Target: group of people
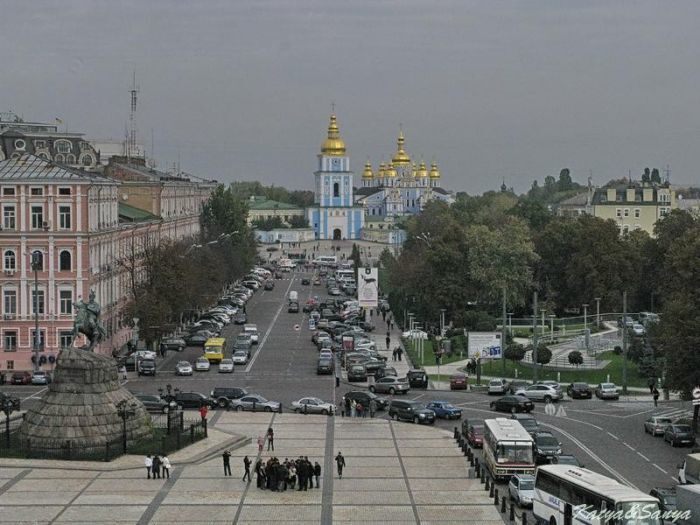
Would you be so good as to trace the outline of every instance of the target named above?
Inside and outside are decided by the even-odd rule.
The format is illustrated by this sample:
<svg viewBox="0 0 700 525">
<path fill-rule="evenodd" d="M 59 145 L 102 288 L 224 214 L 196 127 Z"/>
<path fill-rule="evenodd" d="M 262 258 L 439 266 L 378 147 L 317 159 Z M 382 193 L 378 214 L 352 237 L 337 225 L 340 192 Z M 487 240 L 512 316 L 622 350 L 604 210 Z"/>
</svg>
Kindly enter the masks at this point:
<svg viewBox="0 0 700 525">
<path fill-rule="evenodd" d="M 157 455 L 147 455 L 144 462 L 147 472 L 147 479 L 161 479 L 159 478 L 169 479 L 169 475 L 171 467 L 170 459 L 165 455 L 161 456 Z"/>
<path fill-rule="evenodd" d="M 314 477 L 316 482 L 315 488 L 320 488 L 321 465 L 317 461 L 312 464 L 308 457 L 304 456 L 300 456 L 297 460 L 290 460 L 287 458 L 281 463 L 277 457 L 271 457 L 265 463 L 261 458 L 256 462 L 255 469 L 257 481 L 257 488 L 262 489 L 267 489 L 273 491 L 283 491 L 290 490 L 305 491 L 310 488 L 314 488 Z"/>
<path fill-rule="evenodd" d="M 399 346 L 398 346 L 393 349 L 392 354 L 392 361 L 402 361 L 403 349 Z"/>
<path fill-rule="evenodd" d="M 367 406 L 362 405 L 362 403 L 344 396 L 341 408 L 341 417 L 355 417 L 366 418 L 369 411 L 369 417 L 374 418 L 377 410 L 377 405 L 375 400 L 371 399 Z"/>
</svg>

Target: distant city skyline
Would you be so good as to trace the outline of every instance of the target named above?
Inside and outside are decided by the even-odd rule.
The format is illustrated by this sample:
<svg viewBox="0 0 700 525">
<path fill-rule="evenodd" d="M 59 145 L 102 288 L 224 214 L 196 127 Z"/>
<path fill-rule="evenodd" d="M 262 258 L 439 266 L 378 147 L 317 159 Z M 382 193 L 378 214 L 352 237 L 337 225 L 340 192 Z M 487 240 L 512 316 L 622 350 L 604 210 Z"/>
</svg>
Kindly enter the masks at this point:
<svg viewBox="0 0 700 525">
<path fill-rule="evenodd" d="M 364 163 L 390 160 L 401 123 L 411 159 L 438 162 L 445 188 L 472 193 L 498 189 L 503 180 L 520 193 L 566 166 L 574 180 L 584 185 L 591 173 L 595 185 L 629 175 L 638 180 L 645 167 L 671 170 L 672 184 L 699 184 L 700 107 L 697 96 L 700 37 L 696 29 L 700 6 L 694 2 L 562 2 L 534 0 L 529 3 L 401 0 L 337 2 L 329 0 L 173 2 L 160 1 L 107 3 L 76 0 L 57 3 L 41 0 L 29 4 L 10 0 L 4 4 L 0 26 L 5 44 L 0 51 L 4 71 L 0 91 L 0 112 L 13 111 L 28 120 L 53 122 L 58 116 L 67 128 L 95 139 L 124 139 L 129 113 L 129 91 L 134 71 L 140 88 L 137 118 L 138 138 L 150 156 L 152 135 L 160 170 L 179 162 L 183 170 L 220 181 L 253 180 L 295 189 L 312 189 L 316 162 L 333 102 L 358 187 Z"/>
</svg>

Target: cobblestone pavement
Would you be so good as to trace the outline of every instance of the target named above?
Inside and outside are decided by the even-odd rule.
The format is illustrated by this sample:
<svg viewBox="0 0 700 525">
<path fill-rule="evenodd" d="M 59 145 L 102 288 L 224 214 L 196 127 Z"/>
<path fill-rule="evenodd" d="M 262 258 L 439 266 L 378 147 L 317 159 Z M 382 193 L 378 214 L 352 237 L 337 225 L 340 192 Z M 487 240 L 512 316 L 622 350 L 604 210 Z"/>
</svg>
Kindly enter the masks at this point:
<svg viewBox="0 0 700 525">
<path fill-rule="evenodd" d="M 234 413 L 221 413 L 213 425 L 218 432 L 252 437 L 252 442 L 232 451 L 233 477 L 224 477 L 220 454 L 193 463 L 179 464 L 173 455 L 170 479 L 145 479 L 141 457 L 129 457 L 122 470 L 104 470 L 99 463 L 92 470 L 82 462 L 78 471 L 65 462 L 45 466 L 19 462 L 0 468 L 0 524 L 18 523 L 153 524 L 261 524 L 265 523 L 420 524 L 458 523 L 503 524 L 500 515 L 480 483 L 467 477 L 467 463 L 449 434 L 438 429 L 376 419 L 348 419 L 288 414 Z M 254 459 L 258 456 L 257 435 L 264 435 L 270 425 L 275 431 L 274 452 L 265 450 L 259 455 L 265 460 L 273 454 L 281 460 L 303 455 L 322 464 L 321 488 L 307 491 L 273 492 L 256 488 L 255 480 L 250 484 L 241 481 L 245 454 Z M 333 457 L 341 451 L 348 462 L 342 479 L 337 476 Z"/>
</svg>

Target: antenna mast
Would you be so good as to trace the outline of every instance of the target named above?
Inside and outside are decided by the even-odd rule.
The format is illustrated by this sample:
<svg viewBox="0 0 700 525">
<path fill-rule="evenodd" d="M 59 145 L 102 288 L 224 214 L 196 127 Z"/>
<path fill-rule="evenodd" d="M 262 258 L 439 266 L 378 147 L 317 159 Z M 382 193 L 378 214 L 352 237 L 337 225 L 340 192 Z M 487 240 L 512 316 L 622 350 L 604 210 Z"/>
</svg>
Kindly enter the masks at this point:
<svg viewBox="0 0 700 525">
<path fill-rule="evenodd" d="M 127 159 L 130 161 L 133 156 L 137 156 L 136 139 L 136 119 L 137 99 L 137 95 L 139 91 L 135 78 L 135 70 L 133 73 L 132 87 L 130 91 L 131 99 L 129 126 L 129 134 L 127 148 Z"/>
</svg>

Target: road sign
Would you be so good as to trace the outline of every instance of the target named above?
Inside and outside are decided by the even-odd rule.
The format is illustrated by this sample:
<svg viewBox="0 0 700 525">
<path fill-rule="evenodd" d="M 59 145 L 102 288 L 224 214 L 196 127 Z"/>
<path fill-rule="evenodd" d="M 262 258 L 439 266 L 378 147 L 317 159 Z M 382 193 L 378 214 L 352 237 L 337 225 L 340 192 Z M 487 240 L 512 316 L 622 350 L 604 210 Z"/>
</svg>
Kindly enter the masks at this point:
<svg viewBox="0 0 700 525">
<path fill-rule="evenodd" d="M 692 394 L 693 399 L 698 400 L 700 399 L 700 386 L 697 386 L 693 389 Z"/>
</svg>

